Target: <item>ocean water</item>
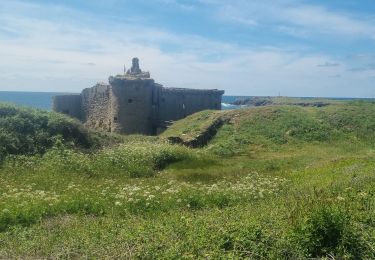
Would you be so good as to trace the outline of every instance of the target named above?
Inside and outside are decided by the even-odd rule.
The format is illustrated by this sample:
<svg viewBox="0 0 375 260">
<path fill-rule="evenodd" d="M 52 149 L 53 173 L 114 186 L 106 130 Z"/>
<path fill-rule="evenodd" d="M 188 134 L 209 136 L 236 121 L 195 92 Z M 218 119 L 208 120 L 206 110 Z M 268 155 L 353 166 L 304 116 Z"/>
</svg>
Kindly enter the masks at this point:
<svg viewBox="0 0 375 260">
<path fill-rule="evenodd" d="M 225 96 L 225 94 L 222 98 L 222 102 L 227 104 L 231 102 L 233 102 L 238 99 L 242 99 L 252 97 L 250 96 Z"/>
<path fill-rule="evenodd" d="M 65 94 L 67 93 L 51 92 L 20 92 L 4 91 L 0 91 L 0 103 L 10 103 L 25 106 L 47 110 L 52 110 L 52 100 L 53 96 L 61 94 Z M 236 109 L 241 107 L 229 104 L 237 99 L 241 99 L 250 97 L 252 96 L 222 96 L 222 110 Z M 331 98 L 329 99 L 344 100 L 349 100 L 372 99 L 370 98 Z M 311 97 L 300 97 L 302 98 L 311 99 Z"/>
<path fill-rule="evenodd" d="M 18 92 L 4 91 L 0 91 L 0 103 L 10 103 L 25 106 L 42 109 L 47 110 L 52 110 L 52 98 L 56 95 L 63 94 L 65 93 L 51 92 Z M 238 106 L 234 106 L 227 103 L 236 100 L 240 96 L 223 96 L 222 101 L 222 110 L 233 109 L 238 108 Z"/>
<path fill-rule="evenodd" d="M 63 94 L 62 93 L 52 92 L 18 92 L 4 91 L 0 91 L 0 103 L 8 103 L 37 108 L 47 110 L 52 110 L 52 97 L 59 94 Z"/>
<path fill-rule="evenodd" d="M 233 105 L 229 103 L 233 102 L 238 99 L 243 99 L 251 97 L 252 96 L 223 96 L 222 98 L 222 102 L 221 106 L 222 110 L 228 110 L 241 108 L 241 106 Z"/>
</svg>

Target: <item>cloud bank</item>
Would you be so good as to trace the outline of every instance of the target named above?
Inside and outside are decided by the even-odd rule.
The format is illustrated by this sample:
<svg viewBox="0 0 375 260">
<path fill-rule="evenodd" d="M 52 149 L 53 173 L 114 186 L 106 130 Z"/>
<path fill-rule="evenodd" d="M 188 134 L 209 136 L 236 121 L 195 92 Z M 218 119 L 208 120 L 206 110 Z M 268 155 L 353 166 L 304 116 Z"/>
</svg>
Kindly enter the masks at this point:
<svg viewBox="0 0 375 260">
<path fill-rule="evenodd" d="M 314 48 L 307 43 L 293 42 L 286 44 L 275 44 L 259 42 L 252 44 L 238 40 L 224 39 L 210 35 L 206 36 L 188 31 L 176 31 L 165 26 L 153 26 L 140 14 L 123 18 L 56 4 L 44 4 L 5 0 L 0 3 L 0 90 L 79 92 L 84 88 L 92 86 L 98 81 L 106 81 L 108 76 L 122 72 L 124 63 L 129 67 L 132 56 L 140 57 L 142 69 L 150 71 L 153 78 L 165 86 L 199 88 L 215 88 L 224 89 L 228 95 L 275 95 L 279 94 L 293 96 L 336 96 L 371 97 L 375 95 L 373 80 L 375 72 L 369 64 L 375 64 L 375 58 L 367 53 L 346 54 L 334 55 L 329 52 Z M 177 1 L 163 0 L 163 5 L 193 14 L 203 8 L 209 10 L 210 19 L 219 26 L 231 28 L 237 32 L 251 33 L 258 28 L 265 28 L 271 32 L 304 39 L 315 38 L 319 35 L 326 35 L 326 41 L 333 37 L 343 37 L 352 41 L 361 38 L 374 39 L 374 24 L 369 20 L 359 20 L 344 13 L 336 13 L 321 6 L 302 5 L 293 1 L 281 1 L 276 4 L 272 1 L 235 1 L 230 4 L 225 1 L 199 0 L 196 5 L 187 5 Z M 362 70 L 355 70 L 355 68 L 371 68 Z M 115 6 L 119 1 L 111 1 Z"/>
</svg>

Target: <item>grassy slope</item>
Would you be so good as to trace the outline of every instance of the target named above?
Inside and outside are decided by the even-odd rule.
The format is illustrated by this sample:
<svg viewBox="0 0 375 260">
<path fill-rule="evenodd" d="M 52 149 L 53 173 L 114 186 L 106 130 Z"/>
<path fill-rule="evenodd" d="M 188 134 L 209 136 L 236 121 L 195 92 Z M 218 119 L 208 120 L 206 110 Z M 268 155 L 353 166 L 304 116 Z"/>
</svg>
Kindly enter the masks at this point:
<svg viewBox="0 0 375 260">
<path fill-rule="evenodd" d="M 116 148 L 89 155 L 60 148 L 53 149 L 43 157 L 13 158 L 7 161 L 0 174 L 0 257 L 57 257 L 68 258 L 87 257 L 196 258 L 241 257 L 259 258 L 299 258 L 332 255 L 343 258 L 373 258 L 375 243 L 375 191 L 373 187 L 375 163 L 375 104 L 343 104 L 323 108 L 271 107 L 223 112 L 201 112 L 177 123 L 159 139 L 144 140 L 140 136 Z M 224 124 L 206 148 L 192 150 L 187 148 L 165 144 L 162 138 L 170 136 L 195 137 L 219 116 L 230 118 L 230 123 Z"/>
</svg>

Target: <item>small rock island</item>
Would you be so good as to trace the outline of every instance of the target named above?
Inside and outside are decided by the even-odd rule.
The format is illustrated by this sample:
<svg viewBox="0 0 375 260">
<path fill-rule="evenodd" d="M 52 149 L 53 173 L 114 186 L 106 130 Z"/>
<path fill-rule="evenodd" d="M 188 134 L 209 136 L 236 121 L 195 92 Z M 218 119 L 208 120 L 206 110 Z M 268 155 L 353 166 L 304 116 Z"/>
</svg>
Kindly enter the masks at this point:
<svg viewBox="0 0 375 260">
<path fill-rule="evenodd" d="M 105 83 L 98 83 L 93 87 L 84 89 L 80 94 L 58 95 L 53 98 L 53 110 L 77 118 L 90 128 L 100 129 L 110 132 L 129 134 L 135 134 L 156 135 L 162 131 L 173 121 L 181 119 L 196 112 L 209 109 L 214 110 L 221 110 L 221 98 L 225 91 L 214 89 L 197 89 L 175 88 L 167 88 L 155 82 L 150 76 L 150 72 L 144 72 L 139 68 L 139 58 L 132 58 L 132 67 L 122 75 L 112 76 L 109 77 L 109 84 Z"/>
</svg>

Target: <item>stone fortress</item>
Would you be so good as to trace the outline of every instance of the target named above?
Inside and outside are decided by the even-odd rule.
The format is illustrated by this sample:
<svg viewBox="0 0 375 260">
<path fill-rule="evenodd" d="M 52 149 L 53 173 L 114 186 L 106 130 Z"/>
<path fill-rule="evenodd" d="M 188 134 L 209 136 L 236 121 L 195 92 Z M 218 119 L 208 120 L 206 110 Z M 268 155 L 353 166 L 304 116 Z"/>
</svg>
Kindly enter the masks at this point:
<svg viewBox="0 0 375 260">
<path fill-rule="evenodd" d="M 99 83 L 92 87 L 84 89 L 80 94 L 58 95 L 53 98 L 53 110 L 76 118 L 83 122 L 87 127 L 104 130 L 110 132 L 129 134 L 137 134 L 154 135 L 159 133 L 165 129 L 171 122 L 181 119 L 196 112 L 208 109 L 217 110 L 221 110 L 221 99 L 224 91 L 215 89 L 209 90 L 178 88 L 167 88 L 157 83 L 151 78 L 149 72 L 144 72 L 140 69 L 138 58 L 133 58 L 132 63 L 132 67 L 122 75 L 112 76 L 109 77 L 109 84 L 105 83 Z"/>
</svg>

